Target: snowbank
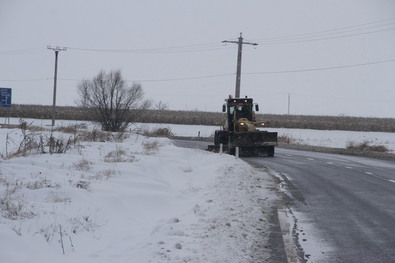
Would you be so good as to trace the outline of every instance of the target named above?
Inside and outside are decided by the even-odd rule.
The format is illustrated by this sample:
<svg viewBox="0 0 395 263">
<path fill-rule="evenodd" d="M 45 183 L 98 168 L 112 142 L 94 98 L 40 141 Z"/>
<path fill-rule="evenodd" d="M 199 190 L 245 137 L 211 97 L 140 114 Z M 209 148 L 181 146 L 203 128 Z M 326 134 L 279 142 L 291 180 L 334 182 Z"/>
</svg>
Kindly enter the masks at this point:
<svg viewBox="0 0 395 263">
<path fill-rule="evenodd" d="M 85 142 L 63 154 L 37 154 L 0 161 L 0 262 L 74 262 L 216 262 L 252 262 L 268 260 L 269 254 L 267 248 L 269 227 L 268 211 L 277 197 L 268 189 L 274 186 L 269 176 L 264 172 L 255 170 L 244 162 L 232 156 L 215 154 L 194 149 L 177 148 L 167 139 L 156 139 L 133 135 L 122 142 Z M 20 132 L 0 129 L 0 134 L 11 136 L 17 140 Z"/>
</svg>

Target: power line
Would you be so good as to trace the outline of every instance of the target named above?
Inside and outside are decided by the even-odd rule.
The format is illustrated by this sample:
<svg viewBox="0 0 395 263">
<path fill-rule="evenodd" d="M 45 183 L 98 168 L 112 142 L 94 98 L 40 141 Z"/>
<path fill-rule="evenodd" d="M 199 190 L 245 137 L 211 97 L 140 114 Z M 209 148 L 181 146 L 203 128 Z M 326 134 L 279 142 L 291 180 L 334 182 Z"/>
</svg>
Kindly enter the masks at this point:
<svg viewBox="0 0 395 263">
<path fill-rule="evenodd" d="M 395 18 L 390 18 L 388 19 L 380 20 L 361 24 L 315 32 L 306 33 L 275 37 L 271 37 L 256 39 L 254 40 L 262 44 L 268 45 L 277 44 L 286 44 L 306 42 L 318 41 L 342 38 L 371 34 L 395 30 Z M 175 53 L 198 52 L 203 52 L 219 50 L 223 49 L 222 45 L 215 43 L 202 43 L 200 44 L 195 44 L 179 46 L 144 48 L 126 49 L 113 49 L 95 48 L 73 47 L 68 47 L 69 50 L 92 52 L 117 53 L 145 54 L 156 53 Z M 41 47 L 33 47 L 24 49 L 6 50 L 0 51 L 0 55 L 17 55 L 36 54 L 45 52 Z M 383 29 L 372 30 L 370 29 L 381 27 Z M 232 41 L 228 41 L 228 43 L 232 43 Z M 359 32 L 363 30 L 365 32 Z"/>
<path fill-rule="evenodd" d="M 395 30 L 395 18 L 388 18 L 386 19 L 380 20 L 354 25 L 332 29 L 315 32 L 297 34 L 275 37 L 268 37 L 253 40 L 265 44 L 283 44 L 314 41 L 349 37 Z M 224 49 L 219 43 L 201 43 L 199 44 L 195 44 L 179 46 L 145 48 L 125 49 L 113 49 L 95 48 L 73 47 L 66 47 L 70 50 L 93 52 L 122 53 L 135 53 L 139 54 L 154 53 L 171 53 L 194 52 L 203 52 Z M 42 53 L 46 52 L 40 47 L 29 48 L 0 51 L 0 55 L 21 55 Z M 387 27 L 390 26 L 389 28 L 384 28 L 371 31 L 370 29 L 381 27 Z M 364 32 L 352 33 L 360 30 L 370 30 Z"/>
<path fill-rule="evenodd" d="M 295 95 L 305 97 L 307 96 L 315 98 L 331 99 L 342 100 L 348 100 L 362 101 L 360 100 L 368 101 L 387 102 L 391 102 L 395 101 L 395 100 L 391 99 L 384 99 L 366 98 L 347 97 L 329 96 L 325 96 L 317 94 L 307 93 L 292 93 L 290 94 Z"/>
<path fill-rule="evenodd" d="M 315 36 L 320 36 L 324 34 L 344 33 L 351 32 L 358 30 L 370 29 L 373 28 L 387 26 L 393 26 L 395 23 L 395 18 L 391 18 L 389 19 L 381 20 L 372 22 L 354 25 L 343 27 L 333 29 L 323 30 L 322 31 L 306 33 L 289 35 L 285 36 L 275 37 L 268 37 L 258 40 L 265 41 L 271 41 L 288 40 L 290 39 L 303 37 L 310 36 L 308 37 Z M 383 24 L 378 24 L 378 23 L 386 22 Z M 393 21 L 388 23 L 387 21 Z"/>
<path fill-rule="evenodd" d="M 295 43 L 310 42 L 326 40 L 344 38 L 370 34 L 382 32 L 395 30 L 395 26 L 394 28 L 391 28 L 380 30 L 365 32 L 358 33 L 352 34 L 343 35 L 330 37 L 321 37 L 306 39 L 298 39 L 286 41 L 276 41 L 266 42 L 262 42 L 260 43 L 266 45 L 275 44 L 286 44 Z"/>
<path fill-rule="evenodd" d="M 369 29 L 373 27 L 376 27 L 390 25 L 394 25 L 395 23 L 395 18 L 391 18 L 387 19 L 376 21 L 360 24 L 343 27 L 315 32 L 306 33 L 300 34 L 296 34 L 284 36 L 259 39 L 263 41 L 268 40 L 268 41 L 273 40 L 279 40 L 300 37 L 314 35 L 312 36 L 326 34 L 332 32 L 345 32 L 358 30 L 365 29 Z M 385 22 L 387 22 L 388 21 L 394 21 L 392 22 L 383 24 L 375 25 L 374 24 Z"/>
<path fill-rule="evenodd" d="M 0 55 L 4 56 L 11 55 L 26 55 L 43 53 L 45 52 L 43 48 L 41 47 L 31 47 L 33 48 L 18 49 L 10 50 L 6 50 L 0 51 Z"/>
<path fill-rule="evenodd" d="M 312 68 L 302 69 L 289 70 L 275 71 L 251 72 L 241 73 L 247 75 L 252 75 L 275 74 L 298 73 L 316 71 L 334 70 L 337 69 L 357 67 L 366 66 L 385 63 L 395 62 L 395 59 L 391 59 L 387 60 L 375 61 L 370 62 L 346 65 L 327 67 Z M 232 76 L 236 73 L 223 73 L 225 74 L 210 75 L 202 76 L 198 76 L 179 78 L 156 79 L 147 79 L 133 80 L 139 82 L 156 82 L 175 81 L 190 80 L 203 79 L 221 77 L 228 76 Z M 60 79 L 63 80 L 76 80 L 74 79 Z"/>
<path fill-rule="evenodd" d="M 255 75 L 272 74 L 276 74 L 295 73 L 306 72 L 317 71 L 332 70 L 337 69 L 348 68 L 364 66 L 386 63 L 395 62 L 395 59 L 391 59 L 389 60 L 375 61 L 371 62 L 355 64 L 337 66 L 329 67 L 312 68 L 302 69 L 289 70 L 277 71 L 272 71 L 256 72 L 244 73 L 242 74 L 251 75 Z"/>
<path fill-rule="evenodd" d="M 236 74 L 234 73 L 228 73 L 224 74 L 209 75 L 199 76 L 185 77 L 177 78 L 173 78 L 153 79 L 141 79 L 131 80 L 127 82 L 163 82 L 174 81 L 193 80 L 204 79 L 215 78 L 219 77 L 232 76 Z M 66 81 L 81 81 L 81 79 L 61 78 L 59 78 L 59 80 Z"/>
<path fill-rule="evenodd" d="M 346 68 L 358 67 L 379 64 L 395 62 L 395 59 L 390 59 L 388 60 L 374 61 L 370 62 L 354 64 L 345 65 L 328 67 L 322 67 L 301 69 L 287 70 L 273 71 L 251 72 L 246 72 L 241 74 L 248 75 L 253 75 L 276 74 L 299 73 L 307 72 L 318 71 L 332 70 Z M 138 79 L 129 82 L 159 82 L 176 81 L 191 80 L 204 79 L 215 78 L 219 77 L 232 76 L 237 73 L 225 73 L 223 74 L 207 75 L 176 78 L 151 79 Z M 7 82 L 17 82 L 21 81 L 22 82 L 27 81 L 25 82 L 36 81 L 45 81 L 52 80 L 52 78 L 38 78 L 36 79 L 0 79 L 0 81 Z M 63 78 L 58 78 L 59 80 L 64 81 L 80 81 L 83 79 Z"/>
<path fill-rule="evenodd" d="M 118 53 L 125 54 L 123 53 L 138 54 L 146 54 L 169 53 L 178 53 L 201 52 L 205 52 L 219 50 L 223 50 L 223 45 L 216 43 L 203 43 L 201 44 L 195 44 L 180 46 L 160 47 L 146 48 L 124 49 L 114 48 L 116 49 L 95 48 L 73 47 L 67 47 L 68 50 L 89 52 L 110 53 Z M 34 47 L 32 48 L 20 49 L 10 50 L 6 50 L 0 51 L 0 55 L 22 55 L 31 54 L 44 53 L 45 52 L 42 47 Z"/>
<path fill-rule="evenodd" d="M 54 78 L 39 78 L 35 79 L 0 79 L 0 81 L 7 82 L 26 82 L 43 81 L 51 80 Z"/>
<path fill-rule="evenodd" d="M 188 77 L 182 78 L 178 78 L 160 79 L 150 79 L 134 80 L 137 82 L 159 82 L 174 81 L 191 80 L 204 79 L 221 77 L 235 75 L 235 73 L 228 73 L 226 74 L 210 75 L 204 76 Z"/>
<path fill-rule="evenodd" d="M 193 80 L 204 79 L 215 78 L 219 77 L 232 76 L 236 74 L 234 73 L 226 73 L 224 74 L 208 75 L 200 76 L 196 76 L 177 78 L 173 78 L 153 79 L 140 79 L 128 81 L 129 82 L 161 82 L 174 81 Z M 8 81 L 12 82 L 25 81 L 44 81 L 53 80 L 50 78 L 43 78 L 39 79 L 0 79 L 0 81 L 8 82 Z M 66 78 L 57 78 L 58 80 L 65 81 L 76 81 L 74 82 L 82 81 L 82 79 Z"/>
<path fill-rule="evenodd" d="M 357 101 L 385 102 L 386 103 L 390 102 L 394 102 L 395 100 L 390 98 L 385 99 L 369 98 L 361 98 L 351 97 L 329 96 L 321 95 L 317 93 L 313 93 L 309 92 L 310 93 L 296 92 L 283 92 L 275 93 L 257 92 L 260 94 L 266 97 L 281 96 L 286 97 L 287 95 L 288 99 L 288 103 L 290 103 L 291 95 L 294 99 L 296 97 L 294 96 L 306 98 L 307 97 L 314 98 L 318 98 L 330 100 L 343 100 L 348 101 L 352 100 Z"/>
<path fill-rule="evenodd" d="M 355 25 L 333 29 L 315 32 L 307 33 L 276 37 L 257 39 L 261 44 L 283 44 L 315 41 L 331 39 L 342 38 L 375 33 L 383 32 L 393 30 L 395 30 L 395 18 L 391 18 L 389 19 L 382 20 L 361 24 Z M 371 30 L 372 29 L 377 28 L 381 27 L 383 29 Z M 363 30 L 365 32 L 359 32 Z M 358 33 L 352 33 L 356 31 Z M 391 21 L 393 22 L 386 22 Z"/>
<path fill-rule="evenodd" d="M 216 44 L 210 43 L 204 44 L 198 44 L 182 46 L 166 47 L 145 48 L 129 49 L 102 49 L 88 48 L 70 47 L 67 48 L 71 50 L 81 51 L 94 52 L 117 53 L 125 53 L 138 54 L 161 53 L 174 53 L 197 52 L 203 52 L 216 50 L 223 49 L 222 45 L 215 43 Z"/>
</svg>

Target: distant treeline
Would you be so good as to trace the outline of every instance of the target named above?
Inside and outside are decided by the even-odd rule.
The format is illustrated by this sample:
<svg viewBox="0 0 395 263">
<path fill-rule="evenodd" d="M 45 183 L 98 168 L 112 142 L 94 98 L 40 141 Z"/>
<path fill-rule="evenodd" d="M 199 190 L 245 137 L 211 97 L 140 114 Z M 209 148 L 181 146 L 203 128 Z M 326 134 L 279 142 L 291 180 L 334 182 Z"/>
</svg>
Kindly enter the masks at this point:
<svg viewBox="0 0 395 263">
<path fill-rule="evenodd" d="M 269 121 L 272 128 L 294 128 L 307 129 L 330 130 L 367 131 L 384 132 L 395 132 L 395 119 L 391 118 L 367 118 L 361 117 L 331 116 L 312 116 L 290 115 L 257 114 L 257 120 Z M 196 111 L 175 111 L 147 110 L 138 121 L 145 123 L 161 123 L 176 124 L 199 125 L 207 125 L 220 126 L 224 119 L 224 113 Z M 0 108 L 0 117 L 4 118 L 9 117 L 27 119 L 25 118 L 46 119 L 52 119 L 52 106 L 34 105 L 14 105 L 10 108 Z M 79 120 L 94 121 L 91 109 L 76 107 L 66 107 L 58 106 L 56 109 L 56 118 L 64 120 Z"/>
</svg>

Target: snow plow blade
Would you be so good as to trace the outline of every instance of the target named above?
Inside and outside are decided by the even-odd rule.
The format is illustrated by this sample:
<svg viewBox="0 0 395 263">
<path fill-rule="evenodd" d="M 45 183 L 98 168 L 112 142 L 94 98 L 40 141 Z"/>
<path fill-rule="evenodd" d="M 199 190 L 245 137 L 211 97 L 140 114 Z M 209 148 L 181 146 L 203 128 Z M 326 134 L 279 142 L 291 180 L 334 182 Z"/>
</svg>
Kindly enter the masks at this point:
<svg viewBox="0 0 395 263">
<path fill-rule="evenodd" d="M 256 156 L 274 156 L 274 148 L 278 145 L 277 140 L 277 132 L 258 131 L 250 132 L 223 132 L 221 131 L 218 136 L 219 139 L 215 140 L 215 145 L 208 145 L 208 150 L 215 152 L 220 152 L 220 146 L 222 143 L 222 151 L 229 154 L 236 155 L 236 148 L 239 148 L 239 157 Z"/>
<path fill-rule="evenodd" d="M 271 146 L 276 146 L 277 144 L 277 132 L 257 131 L 253 131 L 255 132 L 234 132 L 229 134 L 230 136 L 230 142 L 234 144 L 234 146 L 243 147 L 250 147 Z"/>
<path fill-rule="evenodd" d="M 240 148 L 239 149 L 239 156 L 274 156 L 274 147 L 277 146 L 277 132 L 257 131 L 253 132 L 247 132 L 249 133 L 238 132 L 230 133 L 230 136 L 228 146 L 228 151 L 231 155 L 236 153 L 236 147 Z"/>
</svg>

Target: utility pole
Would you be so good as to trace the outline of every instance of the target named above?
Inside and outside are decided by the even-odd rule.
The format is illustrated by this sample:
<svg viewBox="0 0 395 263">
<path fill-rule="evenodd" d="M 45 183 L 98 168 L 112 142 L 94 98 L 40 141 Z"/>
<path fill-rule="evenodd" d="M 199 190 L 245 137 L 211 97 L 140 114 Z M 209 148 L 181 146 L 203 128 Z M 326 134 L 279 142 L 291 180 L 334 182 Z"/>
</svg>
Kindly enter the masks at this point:
<svg viewBox="0 0 395 263">
<path fill-rule="evenodd" d="M 238 40 L 239 41 L 228 41 L 226 40 L 221 42 L 224 43 L 233 43 L 238 44 L 238 50 L 237 63 L 236 82 L 235 93 L 235 97 L 238 98 L 240 97 L 240 92 L 241 74 L 241 70 L 242 52 L 242 46 L 243 44 L 247 44 L 255 46 L 259 44 L 255 43 L 249 42 L 243 42 L 242 32 L 241 34 L 240 32 L 240 36 Z"/>
<path fill-rule="evenodd" d="M 56 96 L 57 78 L 57 71 L 58 57 L 59 51 L 66 51 L 67 49 L 66 47 L 62 47 L 62 48 L 58 46 L 55 47 L 47 46 L 47 49 L 53 50 L 55 53 L 55 61 L 54 80 L 54 85 L 53 100 L 52 119 L 52 126 L 56 125 L 55 124 L 56 112 Z"/>
</svg>

